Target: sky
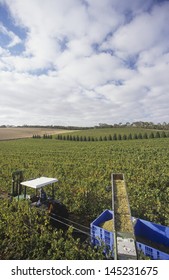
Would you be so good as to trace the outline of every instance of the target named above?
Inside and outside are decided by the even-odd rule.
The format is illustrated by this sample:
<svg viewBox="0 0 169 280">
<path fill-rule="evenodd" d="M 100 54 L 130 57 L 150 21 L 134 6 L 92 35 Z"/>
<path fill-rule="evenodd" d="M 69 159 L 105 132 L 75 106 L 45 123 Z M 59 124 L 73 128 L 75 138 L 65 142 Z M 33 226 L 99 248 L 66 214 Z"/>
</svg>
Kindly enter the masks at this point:
<svg viewBox="0 0 169 280">
<path fill-rule="evenodd" d="M 169 1 L 150 0 L 41 0 L 0 0 L 0 125 L 37 125 L 93 126 L 103 123 L 109 124 L 142 121 L 158 123 L 169 122 L 169 15 Z"/>
</svg>

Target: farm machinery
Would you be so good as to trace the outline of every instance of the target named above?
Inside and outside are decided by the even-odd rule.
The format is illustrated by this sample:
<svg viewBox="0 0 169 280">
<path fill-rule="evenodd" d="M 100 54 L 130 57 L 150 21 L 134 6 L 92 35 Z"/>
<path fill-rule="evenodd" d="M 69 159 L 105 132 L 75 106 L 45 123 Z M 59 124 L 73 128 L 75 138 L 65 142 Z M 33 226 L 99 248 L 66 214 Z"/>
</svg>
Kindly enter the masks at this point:
<svg viewBox="0 0 169 280">
<path fill-rule="evenodd" d="M 45 210 L 49 215 L 51 224 L 55 227 L 60 228 L 64 230 L 71 226 L 73 227 L 73 236 L 81 238 L 82 240 L 86 240 L 86 235 L 89 236 L 89 227 L 86 231 L 86 227 L 78 224 L 74 215 L 74 214 L 70 213 L 64 204 L 55 198 L 55 192 L 56 188 L 55 185 L 58 181 L 58 178 L 41 177 L 34 179 L 29 180 L 24 182 L 23 175 L 23 170 L 18 170 L 12 173 L 12 186 L 11 193 L 7 195 L 10 199 L 10 201 L 14 200 L 18 201 L 22 200 L 26 200 L 30 202 L 30 207 L 36 207 L 40 213 Z"/>
<path fill-rule="evenodd" d="M 57 215 L 62 218 L 68 218 L 68 211 L 65 205 L 58 200 L 55 199 L 55 183 L 58 182 L 58 178 L 41 177 L 34 179 L 33 179 L 26 181 L 23 180 L 23 172 L 22 170 L 18 170 L 12 173 L 12 185 L 11 194 L 9 195 L 11 200 L 15 199 L 16 200 L 27 200 L 30 202 L 30 206 L 33 207 L 37 207 L 40 209 L 46 209 L 52 218 L 53 215 L 57 216 Z M 49 194 L 50 191 L 50 196 Z"/>
</svg>

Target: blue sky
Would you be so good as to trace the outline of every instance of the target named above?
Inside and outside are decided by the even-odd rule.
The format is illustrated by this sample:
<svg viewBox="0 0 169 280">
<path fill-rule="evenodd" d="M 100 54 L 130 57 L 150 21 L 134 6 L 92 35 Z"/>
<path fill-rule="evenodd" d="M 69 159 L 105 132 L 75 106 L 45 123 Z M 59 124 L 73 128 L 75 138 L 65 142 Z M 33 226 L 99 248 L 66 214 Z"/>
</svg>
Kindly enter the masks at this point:
<svg viewBox="0 0 169 280">
<path fill-rule="evenodd" d="M 1 87 L 0 98 L 0 125 L 5 124 L 21 125 L 25 124 L 58 125 L 70 125 L 91 126 L 100 123 L 122 123 L 138 121 L 169 122 L 168 106 L 169 102 L 169 84 L 168 80 L 169 66 L 169 1 L 147 0 L 62 0 L 7 0 L 0 0 L 0 83 Z"/>
</svg>

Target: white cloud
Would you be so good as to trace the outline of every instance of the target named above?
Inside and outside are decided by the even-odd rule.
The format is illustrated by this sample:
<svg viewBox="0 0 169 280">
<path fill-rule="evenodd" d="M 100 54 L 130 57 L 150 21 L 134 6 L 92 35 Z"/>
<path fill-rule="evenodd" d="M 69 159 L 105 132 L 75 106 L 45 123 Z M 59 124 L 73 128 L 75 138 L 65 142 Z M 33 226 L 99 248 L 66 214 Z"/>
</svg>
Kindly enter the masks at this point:
<svg viewBox="0 0 169 280">
<path fill-rule="evenodd" d="M 167 38 L 168 30 L 167 23 L 169 4 L 167 3 L 160 7 L 155 6 L 151 12 L 144 12 L 133 18 L 133 20 L 127 24 L 120 27 L 114 35 L 106 42 L 103 45 L 104 49 L 106 47 L 112 48 L 116 50 L 117 54 L 124 54 L 125 56 L 138 54 L 143 51 L 148 50 L 157 45 L 169 44 Z"/>
<path fill-rule="evenodd" d="M 98 1 L 94 0 L 90 1 L 68 0 L 59 1 L 51 0 L 29 0 L 21 1 L 4 0 L 10 11 L 16 30 L 18 26 L 26 29 L 26 38 L 21 38 L 3 24 L 0 25 L 0 30 L 11 40 L 6 49 L 0 46 L 0 80 L 1 86 L 0 123 L 13 123 L 20 124 L 27 123 L 50 124 L 92 125 L 102 122 L 124 122 L 137 120 L 158 121 L 168 121 L 168 114 L 165 106 L 169 102 L 168 91 L 169 54 L 168 27 L 168 14 L 169 4 L 165 2 L 158 5 L 151 0 L 145 1 L 140 0 L 136 1 L 127 0 L 123 1 L 112 0 Z M 12 47 L 22 42 L 26 49 L 17 55 L 12 53 Z"/>
</svg>

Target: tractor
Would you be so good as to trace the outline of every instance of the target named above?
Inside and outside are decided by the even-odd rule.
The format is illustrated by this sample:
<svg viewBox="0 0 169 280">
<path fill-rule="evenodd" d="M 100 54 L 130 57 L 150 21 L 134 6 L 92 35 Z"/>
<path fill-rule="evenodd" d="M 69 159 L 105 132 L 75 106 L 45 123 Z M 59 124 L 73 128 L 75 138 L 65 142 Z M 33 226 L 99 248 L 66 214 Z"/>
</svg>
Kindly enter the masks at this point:
<svg viewBox="0 0 169 280">
<path fill-rule="evenodd" d="M 55 189 L 54 184 L 59 181 L 58 180 L 57 178 L 41 177 L 34 179 L 29 180 L 27 181 L 23 181 L 23 172 L 22 170 L 18 170 L 12 173 L 12 188 L 10 196 L 11 199 L 19 200 L 23 200 L 24 199 L 29 200 L 31 208 L 32 207 L 36 207 L 44 209 L 46 209 L 51 217 L 52 219 L 52 216 L 59 220 L 63 218 L 68 218 L 69 216 L 68 211 L 65 205 L 58 200 L 55 199 Z M 50 191 L 50 196 L 49 193 L 46 194 L 47 188 L 48 185 L 48 192 Z"/>
</svg>

